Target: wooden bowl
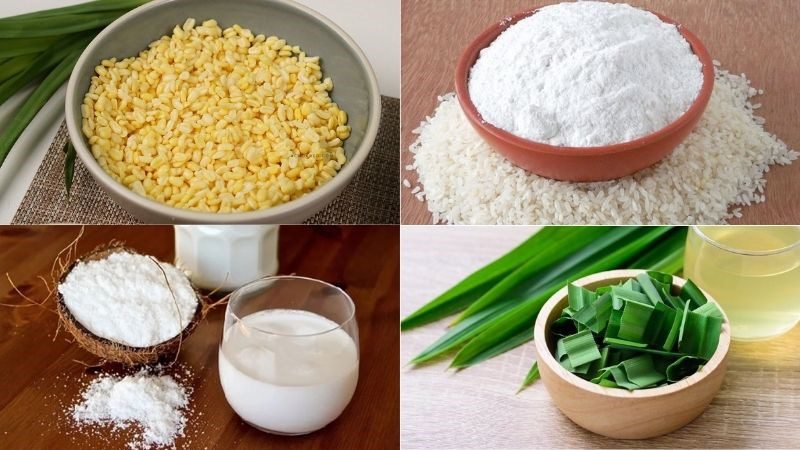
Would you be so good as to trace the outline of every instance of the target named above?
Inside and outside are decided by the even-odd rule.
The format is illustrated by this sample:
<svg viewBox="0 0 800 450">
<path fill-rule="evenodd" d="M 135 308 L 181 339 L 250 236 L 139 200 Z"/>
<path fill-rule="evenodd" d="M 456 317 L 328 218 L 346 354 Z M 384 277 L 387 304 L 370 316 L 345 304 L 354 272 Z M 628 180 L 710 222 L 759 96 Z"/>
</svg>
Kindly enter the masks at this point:
<svg viewBox="0 0 800 450">
<path fill-rule="evenodd" d="M 550 326 L 568 303 L 566 286 L 550 298 L 543 307 L 536 321 L 534 333 L 534 342 L 540 374 L 545 386 L 556 405 L 568 418 L 585 429 L 608 437 L 622 439 L 641 439 L 659 436 L 676 430 L 691 422 L 703 412 L 720 389 L 727 366 L 727 357 L 731 339 L 729 322 L 725 315 L 718 347 L 711 360 L 696 373 L 674 384 L 654 388 L 631 391 L 619 388 L 606 388 L 582 379 L 563 368 L 552 355 L 556 344 L 550 337 Z M 575 284 L 591 289 L 625 281 L 643 272 L 642 270 L 616 270 L 591 275 L 576 281 Z M 674 276 L 672 290 L 676 294 L 686 281 Z M 707 293 L 708 301 L 716 303 Z"/>
<path fill-rule="evenodd" d="M 710 99 L 713 89 L 715 74 L 712 58 L 700 40 L 691 32 L 673 20 L 654 12 L 663 22 L 676 25 L 680 33 L 689 43 L 702 65 L 703 81 L 699 94 L 688 110 L 677 119 L 660 130 L 634 140 L 613 145 L 589 147 L 575 147 L 555 146 L 518 137 L 485 121 L 470 98 L 468 83 L 470 72 L 481 51 L 495 41 L 499 35 L 513 24 L 536 13 L 538 9 L 518 13 L 497 22 L 478 36 L 462 53 L 456 67 L 455 86 L 459 102 L 468 120 L 480 136 L 493 148 L 517 166 L 541 176 L 562 181 L 584 182 L 603 181 L 621 178 L 653 165 L 667 156 L 686 139 L 701 117 Z"/>
</svg>

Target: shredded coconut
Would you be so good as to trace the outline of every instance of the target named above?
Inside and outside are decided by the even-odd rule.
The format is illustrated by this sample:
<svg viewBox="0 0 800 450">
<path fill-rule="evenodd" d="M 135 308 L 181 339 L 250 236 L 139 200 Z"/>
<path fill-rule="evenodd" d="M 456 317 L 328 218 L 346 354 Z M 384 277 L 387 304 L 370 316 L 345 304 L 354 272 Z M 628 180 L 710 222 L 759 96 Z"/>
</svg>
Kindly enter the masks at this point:
<svg viewBox="0 0 800 450">
<path fill-rule="evenodd" d="M 718 70 L 714 91 L 706 111 L 694 131 L 672 154 L 656 165 L 619 180 L 597 183 L 573 183 L 556 181 L 537 176 L 515 166 L 498 154 L 476 134 L 465 117 L 454 94 L 443 96 L 433 117 L 429 117 L 415 132 L 419 136 L 410 149 L 419 181 L 424 187 L 424 197 L 417 193 L 417 199 L 426 200 L 434 221 L 459 224 L 668 224 L 723 223 L 731 217 L 740 217 L 741 211 L 733 205 L 748 205 L 764 201 L 765 173 L 772 164 L 788 165 L 799 156 L 774 135 L 762 129 L 763 119 L 755 116 L 748 99 L 758 93 L 745 77 Z"/>
<path fill-rule="evenodd" d="M 517 136 L 554 145 L 578 147 L 598 146 L 630 141 L 661 129 L 681 116 L 695 100 L 703 83 L 701 63 L 675 25 L 665 23 L 652 13 L 626 5 L 586 1 L 548 6 L 509 27 L 487 48 L 483 49 L 470 74 L 469 89 L 471 98 L 484 120 Z"/>
<path fill-rule="evenodd" d="M 64 299 L 65 305 L 78 322 L 95 335 L 119 343 L 135 347 L 148 347 L 164 342 L 176 336 L 189 324 L 197 309 L 198 298 L 185 274 L 171 264 L 160 263 L 161 269 L 151 257 L 120 251 L 102 260 L 78 263 L 58 288 Z M 166 272 L 169 285 L 164 281 Z"/>
<path fill-rule="evenodd" d="M 82 401 L 71 408 L 71 417 L 80 425 L 93 424 L 110 425 L 117 429 L 126 429 L 133 425 L 140 427 L 134 440 L 128 443 L 130 448 L 173 447 L 176 438 L 184 434 L 186 419 L 184 412 L 188 404 L 188 391 L 170 375 L 153 376 L 143 369 L 136 374 L 122 377 L 103 375 L 91 382 L 82 395 Z"/>
</svg>

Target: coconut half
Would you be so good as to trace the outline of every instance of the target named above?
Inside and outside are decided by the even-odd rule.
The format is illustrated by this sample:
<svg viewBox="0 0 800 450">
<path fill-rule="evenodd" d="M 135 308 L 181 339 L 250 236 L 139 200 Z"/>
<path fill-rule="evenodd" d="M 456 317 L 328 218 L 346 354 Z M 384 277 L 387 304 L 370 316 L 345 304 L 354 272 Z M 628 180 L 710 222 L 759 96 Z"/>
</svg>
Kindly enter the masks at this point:
<svg viewBox="0 0 800 450">
<path fill-rule="evenodd" d="M 80 346 L 89 352 L 105 360 L 130 365 L 149 364 L 175 357 L 182 343 L 195 329 L 204 315 L 203 300 L 196 287 L 189 281 L 197 297 L 197 306 L 193 317 L 178 335 L 164 342 L 148 347 L 133 347 L 110 340 L 96 335 L 83 326 L 73 315 L 67 306 L 61 293 L 56 288 L 57 300 L 57 311 L 61 325 L 72 335 Z M 138 254 L 140 253 L 118 244 L 94 250 L 71 263 L 59 278 L 59 284 L 64 282 L 66 278 L 79 262 L 102 260 L 114 253 L 124 252 Z"/>
</svg>

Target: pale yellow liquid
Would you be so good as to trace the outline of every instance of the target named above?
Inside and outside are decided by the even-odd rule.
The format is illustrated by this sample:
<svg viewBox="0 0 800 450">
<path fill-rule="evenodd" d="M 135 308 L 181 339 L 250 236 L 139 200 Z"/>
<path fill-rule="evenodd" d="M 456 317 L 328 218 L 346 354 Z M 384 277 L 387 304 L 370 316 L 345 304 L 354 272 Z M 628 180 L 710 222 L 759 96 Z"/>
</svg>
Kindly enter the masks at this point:
<svg viewBox="0 0 800 450">
<path fill-rule="evenodd" d="M 791 330 L 800 320 L 800 247 L 790 248 L 800 240 L 800 226 L 775 227 L 703 226 L 699 228 L 707 237 L 723 246 L 743 252 L 771 252 L 767 255 L 744 255 L 722 249 L 704 240 L 693 230 L 689 231 L 685 253 L 684 275 L 710 294 L 718 301 L 730 320 L 733 338 L 741 340 L 760 340 L 776 336 Z"/>
</svg>

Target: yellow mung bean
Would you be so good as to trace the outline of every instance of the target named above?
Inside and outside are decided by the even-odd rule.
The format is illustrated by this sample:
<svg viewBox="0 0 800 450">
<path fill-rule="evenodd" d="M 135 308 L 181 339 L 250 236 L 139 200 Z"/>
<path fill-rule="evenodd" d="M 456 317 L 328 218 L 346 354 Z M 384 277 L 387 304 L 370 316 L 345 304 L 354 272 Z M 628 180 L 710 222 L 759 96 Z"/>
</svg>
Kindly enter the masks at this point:
<svg viewBox="0 0 800 450">
<path fill-rule="evenodd" d="M 346 161 L 343 145 L 351 131 L 347 115 L 330 97 L 334 82 L 323 75 L 319 57 L 308 57 L 302 49 L 274 36 L 257 35 L 237 25 L 223 30 L 213 19 L 198 24 L 191 18 L 174 28 L 172 35 L 157 39 L 135 58 L 103 60 L 96 68 L 82 106 L 82 129 L 99 164 L 109 175 L 135 192 L 176 207 L 215 212 L 242 212 L 267 208 L 299 198 L 329 181 Z"/>
</svg>

